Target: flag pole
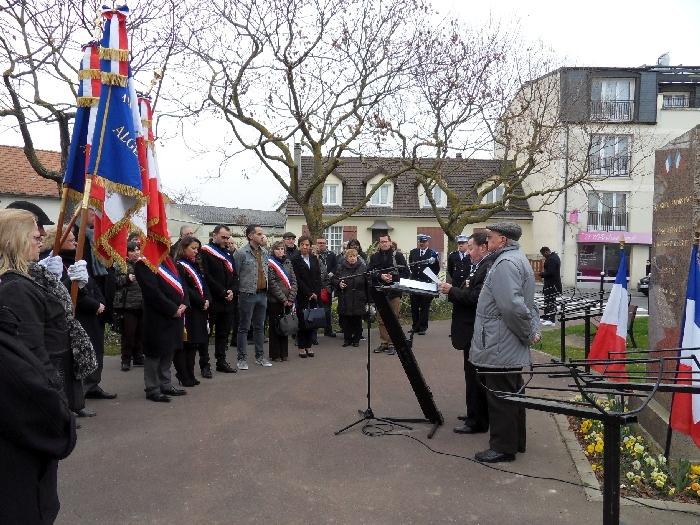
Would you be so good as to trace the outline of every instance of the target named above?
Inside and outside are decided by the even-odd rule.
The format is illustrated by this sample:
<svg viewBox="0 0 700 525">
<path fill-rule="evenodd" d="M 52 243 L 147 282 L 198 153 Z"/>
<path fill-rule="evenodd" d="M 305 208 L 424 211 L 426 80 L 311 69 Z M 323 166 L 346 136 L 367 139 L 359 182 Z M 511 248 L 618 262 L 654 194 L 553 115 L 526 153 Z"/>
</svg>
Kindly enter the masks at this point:
<svg viewBox="0 0 700 525">
<path fill-rule="evenodd" d="M 625 241 L 624 234 L 621 234 L 619 241 L 619 248 L 621 252 L 620 256 L 625 256 L 624 249 L 625 251 Z M 620 400 L 621 410 L 625 411 L 625 397 L 623 393 L 620 393 Z M 631 294 L 628 293 L 628 317 L 626 321 L 627 325 L 626 328 L 630 327 L 629 326 L 629 305 L 631 302 Z M 625 349 L 627 345 L 627 336 L 625 339 Z M 628 272 L 629 270 L 629 263 L 626 266 Z M 625 275 L 623 279 L 627 280 L 627 275 Z"/>
<path fill-rule="evenodd" d="M 673 430 L 671 425 L 674 403 L 676 394 L 675 390 L 672 394 L 668 420 L 665 445 L 664 450 L 664 455 L 667 461 L 670 459 L 670 451 L 673 434 Z M 693 244 L 696 246 L 700 245 L 700 220 L 695 228 Z M 678 379 L 678 374 L 680 362 L 680 359 L 676 359 L 675 361 L 674 384 Z M 682 339 L 678 343 L 678 358 L 681 355 Z M 660 366 L 665 366 L 662 362 Z M 694 264 L 692 260 L 690 264 Z"/>
<path fill-rule="evenodd" d="M 52 254 L 57 256 L 60 251 L 60 248 L 64 241 L 62 239 L 62 229 L 65 216 L 65 211 L 67 203 L 68 198 L 68 194 L 69 188 L 64 185 L 62 191 L 61 202 L 57 221 L 56 230 L 56 235 L 53 246 L 52 250 Z"/>
<path fill-rule="evenodd" d="M 80 208 L 80 222 L 75 259 L 77 261 L 82 259 L 84 254 L 86 235 L 89 201 L 91 192 L 92 178 L 92 174 L 86 174 L 86 177 L 83 196 Z M 76 306 L 79 287 L 77 281 L 73 281 L 71 284 L 71 298 L 74 310 Z"/>
</svg>

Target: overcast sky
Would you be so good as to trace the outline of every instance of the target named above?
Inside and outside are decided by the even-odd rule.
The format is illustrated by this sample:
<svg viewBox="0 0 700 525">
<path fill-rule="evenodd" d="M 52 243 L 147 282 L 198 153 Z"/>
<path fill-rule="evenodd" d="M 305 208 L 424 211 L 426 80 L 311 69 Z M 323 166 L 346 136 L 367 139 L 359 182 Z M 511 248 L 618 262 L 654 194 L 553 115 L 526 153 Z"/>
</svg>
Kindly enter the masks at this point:
<svg viewBox="0 0 700 525">
<path fill-rule="evenodd" d="M 490 16 L 509 22 L 517 21 L 524 37 L 541 40 L 563 59 L 564 64 L 574 66 L 607 66 L 630 67 L 655 64 L 661 54 L 669 51 L 672 65 L 700 65 L 700 39 L 697 32 L 700 19 L 700 0 L 668 0 L 664 2 L 632 0 L 574 2 L 542 0 L 483 0 L 476 2 L 461 0 L 432 0 L 440 12 L 455 14 L 469 24 L 480 24 Z M 178 137 L 179 130 L 163 128 L 169 124 L 163 121 L 159 130 L 161 137 L 158 152 L 161 176 L 166 189 L 180 191 L 187 186 L 196 200 L 208 204 L 231 207 L 270 209 L 283 198 L 282 188 L 264 169 L 257 169 L 254 157 L 244 156 L 228 163 L 225 171 L 217 178 L 220 154 L 203 152 L 206 147 L 215 148 L 221 124 L 215 123 L 188 131 L 184 139 Z M 57 150 L 56 135 L 52 134 L 37 145 L 43 148 Z M 3 133 L 1 142 L 21 145 L 21 138 Z"/>
</svg>

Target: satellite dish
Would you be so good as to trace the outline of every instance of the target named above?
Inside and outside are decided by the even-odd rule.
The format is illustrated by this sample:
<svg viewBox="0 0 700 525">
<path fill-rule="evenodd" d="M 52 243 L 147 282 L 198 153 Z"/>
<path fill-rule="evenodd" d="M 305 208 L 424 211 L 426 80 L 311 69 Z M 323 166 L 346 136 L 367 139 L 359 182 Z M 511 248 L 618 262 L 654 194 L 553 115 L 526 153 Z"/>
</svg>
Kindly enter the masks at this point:
<svg viewBox="0 0 700 525">
<path fill-rule="evenodd" d="M 670 56 L 669 52 L 667 52 L 658 57 L 657 61 L 657 65 L 662 66 L 670 66 Z"/>
</svg>

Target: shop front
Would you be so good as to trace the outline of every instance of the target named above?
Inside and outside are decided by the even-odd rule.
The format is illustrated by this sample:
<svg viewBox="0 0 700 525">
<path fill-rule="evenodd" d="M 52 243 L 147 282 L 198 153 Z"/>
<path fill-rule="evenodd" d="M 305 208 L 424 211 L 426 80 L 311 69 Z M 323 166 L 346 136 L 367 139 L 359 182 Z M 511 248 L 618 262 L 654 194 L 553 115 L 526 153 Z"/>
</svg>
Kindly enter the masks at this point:
<svg viewBox="0 0 700 525">
<path fill-rule="evenodd" d="M 624 248 L 628 261 L 627 273 L 628 281 L 634 282 L 645 274 L 651 242 L 651 234 L 613 231 L 609 232 L 580 232 L 577 236 L 577 283 L 598 283 L 602 272 L 606 282 L 612 282 L 616 278 L 620 260 L 620 239 L 624 236 Z"/>
</svg>

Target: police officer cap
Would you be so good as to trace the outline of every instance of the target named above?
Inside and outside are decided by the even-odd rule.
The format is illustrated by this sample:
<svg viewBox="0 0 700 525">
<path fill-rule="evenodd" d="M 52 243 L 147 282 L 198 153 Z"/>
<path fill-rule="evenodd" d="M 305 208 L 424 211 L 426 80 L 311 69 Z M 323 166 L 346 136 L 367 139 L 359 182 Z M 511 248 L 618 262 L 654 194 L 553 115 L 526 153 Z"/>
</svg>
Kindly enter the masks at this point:
<svg viewBox="0 0 700 525">
<path fill-rule="evenodd" d="M 422 242 L 430 240 L 431 238 L 429 235 L 425 234 L 418 234 L 417 236 L 417 240 Z"/>
<path fill-rule="evenodd" d="M 28 211 L 34 214 L 36 218 L 37 225 L 42 226 L 50 225 L 54 225 L 54 224 L 40 207 L 35 204 L 28 201 L 14 201 L 7 206 L 8 209 L 19 209 Z"/>
<path fill-rule="evenodd" d="M 487 229 L 498 233 L 514 241 L 518 241 L 522 234 L 522 230 L 520 226 L 513 222 L 507 221 L 503 221 L 490 225 L 485 226 Z"/>
<path fill-rule="evenodd" d="M 282 236 L 283 239 L 292 238 L 296 239 L 297 236 L 294 233 L 290 232 L 285 232 Z"/>
<path fill-rule="evenodd" d="M 456 240 L 457 243 L 464 243 L 468 242 L 468 237 L 464 235 L 458 235 L 455 240 Z"/>
</svg>

